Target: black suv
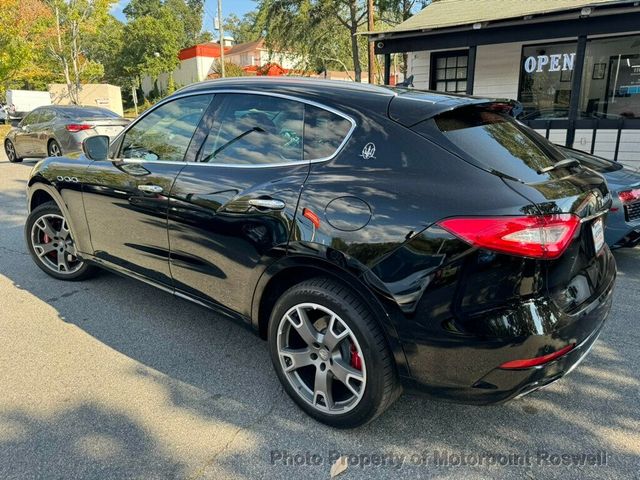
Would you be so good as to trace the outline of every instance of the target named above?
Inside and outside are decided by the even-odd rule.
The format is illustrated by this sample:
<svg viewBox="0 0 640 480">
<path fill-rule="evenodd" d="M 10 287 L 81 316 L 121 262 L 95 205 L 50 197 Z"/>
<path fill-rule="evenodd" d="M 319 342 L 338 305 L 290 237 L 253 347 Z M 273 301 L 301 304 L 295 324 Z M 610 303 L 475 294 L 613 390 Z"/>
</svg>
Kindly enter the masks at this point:
<svg viewBox="0 0 640 480">
<path fill-rule="evenodd" d="M 38 163 L 29 179 L 26 239 L 35 263 L 52 277 L 67 280 L 84 279 L 98 266 L 145 281 L 177 296 L 223 311 L 268 340 L 275 371 L 292 399 L 314 418 L 337 427 L 354 427 L 375 418 L 396 399 L 403 387 L 451 400 L 481 404 L 503 401 L 532 391 L 561 377 L 579 363 L 596 339 L 609 312 L 616 268 L 603 236 L 603 221 L 612 200 L 604 180 L 510 116 L 510 102 L 346 83 L 295 79 L 233 79 L 194 84 L 167 98 L 127 127 L 114 141 L 98 136 L 84 141 L 85 154 L 78 159 L 50 158 Z"/>
</svg>

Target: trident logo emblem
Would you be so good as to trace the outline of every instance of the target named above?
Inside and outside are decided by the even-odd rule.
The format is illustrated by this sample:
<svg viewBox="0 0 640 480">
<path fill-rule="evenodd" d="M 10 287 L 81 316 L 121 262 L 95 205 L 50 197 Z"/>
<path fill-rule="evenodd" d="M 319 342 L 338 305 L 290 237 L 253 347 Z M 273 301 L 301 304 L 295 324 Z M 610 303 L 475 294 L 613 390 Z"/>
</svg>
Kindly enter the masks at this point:
<svg viewBox="0 0 640 480">
<path fill-rule="evenodd" d="M 364 159 L 367 160 L 373 158 L 375 159 L 375 154 L 376 148 L 375 144 L 370 142 L 365 145 L 360 156 Z"/>
</svg>

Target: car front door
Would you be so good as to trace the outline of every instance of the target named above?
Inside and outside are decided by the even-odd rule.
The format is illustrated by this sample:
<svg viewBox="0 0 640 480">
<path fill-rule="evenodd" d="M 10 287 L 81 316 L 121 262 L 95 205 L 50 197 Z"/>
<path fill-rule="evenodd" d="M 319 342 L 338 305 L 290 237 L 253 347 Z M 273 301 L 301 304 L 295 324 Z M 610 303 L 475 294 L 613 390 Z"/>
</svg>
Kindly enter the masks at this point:
<svg viewBox="0 0 640 480">
<path fill-rule="evenodd" d="M 219 305 L 248 316 L 252 297 L 258 278 L 273 259 L 284 254 L 292 229 L 299 196 L 309 171 L 310 162 L 332 155 L 339 146 L 320 151 L 304 144 L 303 134 L 310 122 L 331 115 L 348 124 L 347 132 L 352 127 L 348 120 L 322 109 L 293 99 L 265 94 L 226 93 L 217 94 L 206 122 L 208 135 L 194 163 L 189 163 L 180 173 L 171 192 L 169 215 L 169 237 L 171 248 L 171 270 L 176 291 Z M 339 145 L 348 133 L 344 132 Z"/>
<path fill-rule="evenodd" d="M 175 179 L 187 160 L 194 157 L 196 149 L 192 140 L 199 124 L 213 97 L 209 94 L 188 96 L 172 99 L 151 110 L 128 128 L 116 141 L 112 149 L 112 158 L 107 161 L 95 161 L 88 167 L 83 184 L 83 198 L 95 259 L 107 266 L 129 272 L 155 283 L 171 287 L 171 277 L 168 263 L 169 249 L 167 234 L 167 211 L 169 194 Z"/>
</svg>

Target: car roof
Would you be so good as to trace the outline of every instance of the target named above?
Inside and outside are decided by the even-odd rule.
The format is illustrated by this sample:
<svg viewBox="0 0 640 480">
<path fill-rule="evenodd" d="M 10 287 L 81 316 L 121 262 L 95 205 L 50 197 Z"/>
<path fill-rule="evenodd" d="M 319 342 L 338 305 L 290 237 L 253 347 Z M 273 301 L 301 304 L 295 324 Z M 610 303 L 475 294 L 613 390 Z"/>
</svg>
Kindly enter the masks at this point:
<svg viewBox="0 0 640 480">
<path fill-rule="evenodd" d="M 393 99 L 397 98 L 403 100 L 397 103 L 405 107 L 409 104 L 419 105 L 422 118 L 440 113 L 443 109 L 450 109 L 459 106 L 490 101 L 491 99 L 449 94 L 433 91 L 391 87 L 347 81 L 315 79 L 304 77 L 235 77 L 212 80 L 196 83 L 178 90 L 175 94 L 232 89 L 288 95 L 340 108 L 350 108 L 356 110 L 368 110 L 386 114 Z"/>
</svg>

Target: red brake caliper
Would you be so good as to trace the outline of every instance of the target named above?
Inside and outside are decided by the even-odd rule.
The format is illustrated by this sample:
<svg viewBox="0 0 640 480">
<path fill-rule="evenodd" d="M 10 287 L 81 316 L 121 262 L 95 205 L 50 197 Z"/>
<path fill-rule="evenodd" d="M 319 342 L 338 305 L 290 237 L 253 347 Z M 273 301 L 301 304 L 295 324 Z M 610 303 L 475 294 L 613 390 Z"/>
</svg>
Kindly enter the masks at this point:
<svg viewBox="0 0 640 480">
<path fill-rule="evenodd" d="M 362 360 L 356 348 L 355 344 L 351 343 L 350 348 L 350 363 L 352 367 L 358 370 L 362 370 Z"/>
</svg>

